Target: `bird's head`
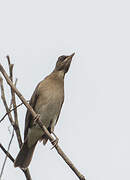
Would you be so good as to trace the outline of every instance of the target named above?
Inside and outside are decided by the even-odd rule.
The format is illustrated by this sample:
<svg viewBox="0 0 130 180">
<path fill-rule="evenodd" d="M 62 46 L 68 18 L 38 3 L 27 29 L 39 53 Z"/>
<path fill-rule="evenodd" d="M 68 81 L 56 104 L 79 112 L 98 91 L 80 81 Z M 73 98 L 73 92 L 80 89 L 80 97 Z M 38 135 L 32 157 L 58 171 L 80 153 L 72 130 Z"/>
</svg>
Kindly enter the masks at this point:
<svg viewBox="0 0 130 180">
<path fill-rule="evenodd" d="M 57 71 L 64 71 L 62 72 L 67 73 L 69 69 L 72 59 L 75 53 L 73 53 L 73 54 L 69 56 L 65 56 L 65 55 L 59 57 L 56 64 L 55 69 Z"/>
</svg>

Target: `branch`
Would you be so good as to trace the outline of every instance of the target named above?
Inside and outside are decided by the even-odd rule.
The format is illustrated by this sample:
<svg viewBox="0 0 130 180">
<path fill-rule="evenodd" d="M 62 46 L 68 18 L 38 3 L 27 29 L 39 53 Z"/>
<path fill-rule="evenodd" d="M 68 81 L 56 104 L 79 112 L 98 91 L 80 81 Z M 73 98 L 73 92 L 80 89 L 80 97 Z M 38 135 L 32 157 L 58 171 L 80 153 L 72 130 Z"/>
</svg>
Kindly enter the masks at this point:
<svg viewBox="0 0 130 180">
<path fill-rule="evenodd" d="M 15 160 L 14 159 L 9 152 L 5 149 L 1 143 L 0 142 L 0 147 L 2 150 L 6 155 L 13 163 L 13 165 Z M 28 168 L 27 170 L 21 169 L 24 173 L 26 177 L 27 180 L 32 180 L 32 178 L 31 178 Z"/>
<path fill-rule="evenodd" d="M 3 84 L 3 80 L 1 76 L 0 78 L 0 83 L 1 93 L 1 97 L 3 101 L 5 107 L 9 120 L 15 131 L 19 146 L 20 147 L 21 147 L 22 141 L 21 136 L 19 131 L 18 133 L 18 127 L 17 129 L 18 126 L 16 124 L 13 120 L 12 116 L 10 112 L 11 112 L 7 104 L 5 96 Z M 31 180 L 31 176 L 29 170 L 28 169 L 25 171 L 23 171 L 25 175 L 27 180 Z"/>
<path fill-rule="evenodd" d="M 58 145 L 54 146 L 58 153 L 64 160 L 73 171 L 78 177 L 80 180 L 85 180 L 85 178 L 77 169 L 71 161 L 67 156 L 62 150 L 59 145 Z M 46 135 L 52 144 L 53 145 L 55 145 L 55 143 L 53 136 L 51 135 L 45 126 L 43 126 L 43 125 L 39 117 L 38 116 L 37 122 L 43 131 L 43 133 L 44 131 Z"/>
<path fill-rule="evenodd" d="M 6 151 L 6 150 L 0 142 L 0 147 L 9 159 L 14 163 L 14 159 L 8 151 Z"/>
<path fill-rule="evenodd" d="M 14 126 L 14 122 L 11 114 L 10 115 L 10 110 L 7 104 L 7 102 L 5 96 L 4 88 L 3 84 L 3 80 L 1 76 L 0 77 L 0 83 L 1 93 L 1 97 L 4 105 L 7 113 L 8 115 L 9 120 L 12 126 Z"/>
<path fill-rule="evenodd" d="M 10 85 L 11 90 L 12 100 L 12 102 L 14 110 L 14 115 L 15 129 L 16 133 L 19 146 L 21 149 L 22 143 L 22 141 L 20 132 L 18 120 L 18 116 L 16 106 L 16 102 L 15 93 L 11 87 Z M 10 62 L 10 58 L 8 55 L 7 57 L 9 69 L 10 79 L 12 82 L 13 84 L 13 70 L 14 64 L 11 64 Z M 15 83 L 16 85 L 17 80 Z"/>
<path fill-rule="evenodd" d="M 22 103 L 21 103 L 14 108 L 9 111 L 9 113 L 5 113 L 5 115 L 1 118 L 0 123 L 1 123 L 8 114 L 13 111 L 17 108 L 21 106 L 22 105 L 24 104 Z"/>
<path fill-rule="evenodd" d="M 30 106 L 22 95 L 18 90 L 13 84 L 11 80 L 9 78 L 7 74 L 1 64 L 0 65 L 0 70 L 3 75 L 4 76 L 6 80 L 9 85 L 13 90 L 24 104 L 30 112 L 35 120 L 36 118 L 37 120 L 37 122 L 42 129 L 45 134 L 46 134 L 50 141 L 51 141 L 52 145 L 54 145 L 54 139 L 49 132 L 45 126 L 44 127 L 42 123 L 39 119 L 39 118 L 37 119 L 38 116 L 37 115 L 34 111 L 32 107 Z M 74 165 L 70 160 L 65 154 L 59 146 L 60 145 L 56 145 L 55 148 L 60 156 L 61 156 L 73 171 L 78 177 L 81 180 L 85 180 L 85 177 L 78 171 Z"/>
<path fill-rule="evenodd" d="M 0 179 L 1 179 L 4 169 L 7 159 L 7 154 L 6 156 L 3 164 L 0 175 Z M 7 152 L 9 152 L 10 148 L 14 135 L 14 129 L 13 129 L 10 141 L 9 143 Z"/>
<path fill-rule="evenodd" d="M 6 111 L 8 115 L 9 120 L 15 131 L 17 139 L 19 143 L 22 143 L 21 136 L 18 132 L 18 128 L 14 121 L 10 112 L 10 110 L 7 104 L 7 102 L 5 96 L 4 88 L 3 84 L 3 80 L 0 76 L 0 83 L 1 93 L 1 97 L 3 101 L 3 103 L 5 107 Z M 19 145 L 21 148 L 20 144 Z"/>
</svg>

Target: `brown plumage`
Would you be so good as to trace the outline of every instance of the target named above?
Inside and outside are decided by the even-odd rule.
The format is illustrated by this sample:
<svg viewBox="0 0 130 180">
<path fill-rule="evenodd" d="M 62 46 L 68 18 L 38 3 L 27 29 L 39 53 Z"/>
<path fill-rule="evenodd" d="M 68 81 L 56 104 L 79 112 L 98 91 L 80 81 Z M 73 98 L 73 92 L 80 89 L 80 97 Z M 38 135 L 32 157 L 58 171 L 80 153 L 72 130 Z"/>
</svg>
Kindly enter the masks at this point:
<svg viewBox="0 0 130 180">
<path fill-rule="evenodd" d="M 38 84 L 31 98 L 30 103 L 34 110 L 37 114 L 40 114 L 40 118 L 44 126 L 48 129 L 50 133 L 54 132 L 54 128 L 58 120 L 63 102 L 64 102 L 64 79 L 65 73 L 67 73 L 71 63 L 72 57 L 74 56 L 74 52 L 72 55 L 68 56 L 61 56 L 59 57 L 55 67 L 54 71 L 42 81 Z M 33 153 L 38 140 L 43 140 L 43 144 L 45 145 L 48 139 L 46 137 L 41 129 L 38 124 L 34 125 L 34 121 L 30 112 L 28 110 L 26 116 L 25 120 L 24 141 L 23 145 L 21 149 L 16 158 L 14 165 L 16 167 L 18 166 L 22 168 L 27 168 L 29 165 L 32 158 Z"/>
</svg>

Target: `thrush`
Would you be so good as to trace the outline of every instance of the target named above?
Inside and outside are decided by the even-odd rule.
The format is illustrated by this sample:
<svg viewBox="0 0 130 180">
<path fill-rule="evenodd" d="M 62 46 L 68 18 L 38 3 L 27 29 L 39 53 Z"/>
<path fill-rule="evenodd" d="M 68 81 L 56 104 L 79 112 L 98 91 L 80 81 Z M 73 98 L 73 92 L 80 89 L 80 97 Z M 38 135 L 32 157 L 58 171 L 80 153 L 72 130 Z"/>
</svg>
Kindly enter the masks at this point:
<svg viewBox="0 0 130 180">
<path fill-rule="evenodd" d="M 42 81 L 38 84 L 31 98 L 30 103 L 29 103 L 37 114 L 40 114 L 40 119 L 45 127 L 47 128 L 50 133 L 54 133 L 54 128 L 57 123 L 61 110 L 63 102 L 64 102 L 64 78 L 66 73 L 68 72 L 74 53 L 73 54 L 69 56 L 65 56 L 65 55 L 59 57 L 56 63 L 56 65 L 52 73 L 49 75 Z M 24 142 L 19 153 L 18 154 L 14 163 L 14 167 L 19 167 L 25 169 L 28 167 L 31 161 L 33 154 L 35 148 L 38 141 L 43 141 L 44 146 L 46 144 L 48 139 L 42 130 L 37 123 L 34 123 L 34 119 L 31 114 L 30 111 L 27 110 L 25 121 L 24 138 Z"/>
</svg>

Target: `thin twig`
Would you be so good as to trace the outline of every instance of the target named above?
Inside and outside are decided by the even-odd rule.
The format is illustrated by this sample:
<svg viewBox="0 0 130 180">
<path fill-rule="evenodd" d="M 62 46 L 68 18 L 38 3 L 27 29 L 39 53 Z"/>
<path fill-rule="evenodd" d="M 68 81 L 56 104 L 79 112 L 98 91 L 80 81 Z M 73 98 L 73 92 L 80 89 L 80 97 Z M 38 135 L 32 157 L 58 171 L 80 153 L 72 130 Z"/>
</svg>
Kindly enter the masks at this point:
<svg viewBox="0 0 130 180">
<path fill-rule="evenodd" d="M 13 108 L 15 108 L 13 112 L 14 112 L 14 122 L 16 134 L 19 146 L 21 149 L 22 143 L 22 142 L 19 126 L 18 119 L 18 115 L 16 106 L 16 102 L 15 93 L 11 87 L 10 86 L 11 91 L 12 101 Z M 10 79 L 12 82 L 13 84 L 13 70 L 14 64 L 11 64 L 10 58 L 8 55 L 7 57 L 9 69 Z M 16 86 L 16 81 L 15 84 Z"/>
<path fill-rule="evenodd" d="M 0 77 L 0 83 L 1 93 L 1 97 L 4 105 L 7 113 L 8 113 L 8 117 L 10 122 L 13 127 L 14 127 L 14 122 L 12 116 L 10 112 L 10 110 L 7 104 L 6 97 L 5 99 L 5 94 L 4 90 L 3 81 L 2 77 Z"/>
<path fill-rule="evenodd" d="M 9 66 L 11 63 L 10 62 L 10 58 L 8 54 L 6 57 L 8 61 Z"/>
<path fill-rule="evenodd" d="M 6 58 L 8 59 L 9 70 L 10 74 L 10 78 L 12 81 L 13 83 L 13 66 L 14 65 L 10 64 L 10 59 Z M 5 159 L 3 163 L 0 175 L 0 180 L 2 177 L 2 175 L 4 171 L 5 165 L 7 160 L 7 156 L 6 154 Z M 12 133 L 11 137 L 7 150 L 8 153 L 14 136 L 14 127 Z M 11 109 L 14 99 L 13 95 L 12 97 L 9 110 Z M 9 131 L 11 134 L 10 130 L 9 128 Z M 11 93 L 12 95 L 12 90 Z M 4 89 L 3 90 L 4 92 Z"/>
<path fill-rule="evenodd" d="M 2 167 L 0 175 L 0 179 L 1 179 L 4 169 L 7 159 L 8 155 L 7 157 L 7 153 Z M 8 147 L 7 152 L 9 152 L 10 148 L 14 135 L 14 129 L 13 129 L 10 141 Z"/>
<path fill-rule="evenodd" d="M 14 161 L 15 161 L 11 154 L 7 151 L 1 143 L 0 142 L 0 147 L 2 150 L 6 155 L 13 163 L 14 165 Z M 26 177 L 27 180 L 32 180 L 31 176 L 28 169 L 27 170 L 21 169 L 24 173 Z"/>
<path fill-rule="evenodd" d="M 27 108 L 29 110 L 35 120 L 37 118 L 37 114 L 34 112 L 33 108 L 29 105 L 25 99 L 15 86 L 14 86 L 12 82 L 9 78 L 7 74 L 1 64 L 0 65 L 0 70 L 5 78 L 7 82 L 15 92 L 17 95 Z M 59 146 L 60 145 L 56 145 L 55 147 L 58 153 L 65 161 L 73 171 L 78 177 L 81 180 L 85 180 L 85 177 L 78 171 L 74 165 L 65 154 L 61 149 Z M 54 139 L 49 132 L 45 126 L 44 127 L 42 123 L 39 119 L 38 117 L 37 121 L 39 125 L 42 129 L 43 131 L 47 136 L 53 145 L 54 145 Z"/>
<path fill-rule="evenodd" d="M 3 84 L 3 80 L 0 76 L 0 83 L 1 93 L 1 97 L 3 101 L 6 111 L 8 115 L 9 120 L 15 131 L 17 139 L 19 143 L 20 148 L 21 147 L 22 139 L 21 138 L 21 134 L 19 137 L 18 129 L 14 121 L 10 112 L 10 110 L 7 104 L 7 102 L 5 96 L 4 88 Z"/>
<path fill-rule="evenodd" d="M 8 107 L 5 96 L 3 84 L 3 80 L 1 76 L 0 77 L 0 83 L 1 93 L 1 97 L 3 101 L 4 105 L 6 109 L 6 110 L 9 120 L 15 131 L 18 142 L 20 141 L 18 139 L 19 137 L 22 138 L 19 136 L 18 138 L 17 132 L 17 126 L 15 126 L 15 122 L 13 120 L 12 116 L 10 112 L 10 109 Z M 27 180 L 31 180 L 31 176 L 28 168 L 26 171 L 23 171 L 25 175 Z"/>
<path fill-rule="evenodd" d="M 18 116 L 16 102 L 15 93 L 11 87 L 10 85 L 11 90 L 12 100 L 12 101 L 14 112 L 15 129 L 16 134 L 19 146 L 21 149 L 22 144 L 22 140 L 18 121 Z M 11 64 L 10 58 L 8 55 L 7 58 L 9 67 L 10 79 L 12 82 L 13 84 L 13 70 L 14 64 Z M 27 180 L 31 180 L 31 176 L 28 167 L 27 170 L 23 171 L 25 175 Z M 18 79 L 16 78 L 14 85 L 16 86 Z"/>
<path fill-rule="evenodd" d="M 13 163 L 14 163 L 15 160 L 14 159 L 8 151 L 6 151 L 6 150 L 0 142 L 0 147 L 2 150 Z"/>
<path fill-rule="evenodd" d="M 14 108 L 9 111 L 9 113 L 5 113 L 5 115 L 1 118 L 0 123 L 1 123 L 10 112 L 15 111 L 13 110 L 21 106 L 22 105 L 24 104 L 22 103 L 21 103 Z"/>
</svg>

